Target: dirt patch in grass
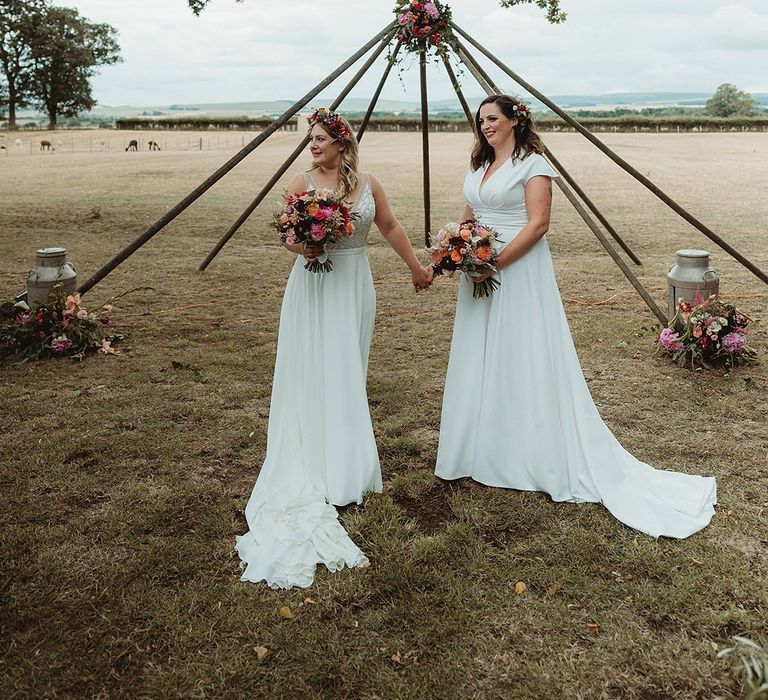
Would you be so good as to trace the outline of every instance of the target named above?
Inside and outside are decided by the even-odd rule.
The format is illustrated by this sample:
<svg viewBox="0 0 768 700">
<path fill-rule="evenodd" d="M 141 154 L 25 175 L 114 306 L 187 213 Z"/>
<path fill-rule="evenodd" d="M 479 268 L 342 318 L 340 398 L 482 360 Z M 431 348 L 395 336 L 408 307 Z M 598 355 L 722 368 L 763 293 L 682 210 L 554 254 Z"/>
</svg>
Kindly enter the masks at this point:
<svg viewBox="0 0 768 700">
<path fill-rule="evenodd" d="M 461 488 L 461 484 L 457 482 L 451 483 L 436 479 L 431 487 L 416 497 L 410 497 L 401 494 L 392 496 L 394 503 L 403 510 L 406 516 L 416 521 L 420 531 L 430 536 L 445 530 L 447 524 L 454 521 L 456 517 L 451 506 L 451 497 L 455 489 Z"/>
</svg>

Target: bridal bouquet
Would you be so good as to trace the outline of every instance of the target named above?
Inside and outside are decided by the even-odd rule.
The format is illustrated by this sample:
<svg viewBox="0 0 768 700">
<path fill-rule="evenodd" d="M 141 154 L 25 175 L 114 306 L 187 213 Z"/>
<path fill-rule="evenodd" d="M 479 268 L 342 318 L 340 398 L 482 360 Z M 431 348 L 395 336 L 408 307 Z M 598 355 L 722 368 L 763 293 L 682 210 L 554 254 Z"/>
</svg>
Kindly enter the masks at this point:
<svg viewBox="0 0 768 700">
<path fill-rule="evenodd" d="M 682 366 L 690 365 L 691 369 L 695 369 L 697 364 L 708 369 L 717 364 L 727 364 L 732 365 L 753 361 L 757 352 L 748 346 L 748 317 L 737 311 L 734 305 L 721 300 L 713 295 L 706 300 L 697 294 L 695 304 L 683 300 L 679 300 L 677 313 L 656 339 L 660 349 Z"/>
<path fill-rule="evenodd" d="M 321 189 L 289 195 L 282 210 L 274 215 L 273 225 L 280 235 L 282 242 L 290 245 L 310 242 L 324 247 L 329 243 L 334 243 L 354 234 L 354 226 L 353 221 L 357 215 L 350 212 L 349 206 L 333 190 Z M 332 262 L 324 251 L 320 257 L 306 263 L 304 267 L 314 273 L 332 271 Z"/>
<path fill-rule="evenodd" d="M 434 236 L 434 243 L 430 248 L 433 270 L 436 275 L 446 274 L 451 277 L 458 270 L 473 278 L 479 277 L 483 270 L 496 271 L 495 263 L 500 242 L 497 232 L 470 219 L 459 223 L 453 222 L 447 224 Z M 481 282 L 474 284 L 473 293 L 474 298 L 489 297 L 500 283 L 496 278 L 489 277 Z"/>
</svg>

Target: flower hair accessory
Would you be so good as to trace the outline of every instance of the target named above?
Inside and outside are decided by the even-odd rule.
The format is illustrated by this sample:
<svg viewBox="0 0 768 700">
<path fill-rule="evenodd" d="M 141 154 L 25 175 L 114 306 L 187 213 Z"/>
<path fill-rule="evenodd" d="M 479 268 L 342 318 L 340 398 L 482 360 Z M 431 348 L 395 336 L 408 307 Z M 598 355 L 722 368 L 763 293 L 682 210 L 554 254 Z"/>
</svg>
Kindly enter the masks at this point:
<svg viewBox="0 0 768 700">
<path fill-rule="evenodd" d="M 530 109 L 525 105 L 521 103 L 517 103 L 512 107 L 513 116 L 521 120 L 530 119 Z"/>
<path fill-rule="evenodd" d="M 352 135 L 350 130 L 341 120 L 338 114 L 330 111 L 326 108 L 315 108 L 307 119 L 310 128 L 318 123 L 322 124 L 333 134 L 336 139 L 343 141 L 349 141 Z"/>
</svg>

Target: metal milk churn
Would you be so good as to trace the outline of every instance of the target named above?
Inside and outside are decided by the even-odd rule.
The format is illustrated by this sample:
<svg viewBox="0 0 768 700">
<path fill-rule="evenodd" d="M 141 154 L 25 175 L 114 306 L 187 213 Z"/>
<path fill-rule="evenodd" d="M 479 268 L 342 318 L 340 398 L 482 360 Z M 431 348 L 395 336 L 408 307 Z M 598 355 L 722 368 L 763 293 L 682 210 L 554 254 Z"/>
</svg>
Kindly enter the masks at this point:
<svg viewBox="0 0 768 700">
<path fill-rule="evenodd" d="M 27 304 L 32 308 L 47 303 L 49 293 L 54 286 L 58 284 L 62 285 L 64 293 L 68 295 L 74 293 L 76 289 L 76 271 L 66 258 L 67 250 L 61 247 L 41 248 L 36 251 L 37 258 L 36 265 L 29 273 L 27 283 Z"/>
<path fill-rule="evenodd" d="M 711 295 L 719 293 L 719 276 L 710 265 L 709 261 L 710 255 L 707 251 L 691 249 L 683 249 L 676 252 L 676 263 L 672 266 L 667 274 L 669 297 L 668 315 L 670 319 L 674 316 L 677 310 L 677 305 L 680 298 L 695 304 L 696 291 L 705 299 Z"/>
</svg>

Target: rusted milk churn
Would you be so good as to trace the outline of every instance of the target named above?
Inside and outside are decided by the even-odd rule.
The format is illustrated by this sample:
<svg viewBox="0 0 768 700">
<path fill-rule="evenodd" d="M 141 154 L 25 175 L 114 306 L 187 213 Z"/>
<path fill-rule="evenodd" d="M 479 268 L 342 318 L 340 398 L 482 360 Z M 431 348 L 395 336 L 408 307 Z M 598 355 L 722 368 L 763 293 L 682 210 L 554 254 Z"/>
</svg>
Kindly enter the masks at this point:
<svg viewBox="0 0 768 700">
<path fill-rule="evenodd" d="M 695 304 L 697 289 L 701 297 L 706 298 L 713 294 L 717 295 L 719 291 L 719 276 L 710 265 L 710 255 L 707 251 L 691 249 L 683 249 L 676 252 L 676 262 L 667 273 L 669 296 L 668 314 L 670 319 L 675 315 L 679 298 Z"/>
<path fill-rule="evenodd" d="M 36 265 L 29 273 L 27 283 L 27 303 L 31 309 L 47 302 L 49 293 L 55 285 L 62 284 L 64 292 L 72 295 L 76 289 L 76 271 L 66 258 L 67 250 L 61 247 L 41 248 L 36 251 L 37 258 Z"/>
</svg>

